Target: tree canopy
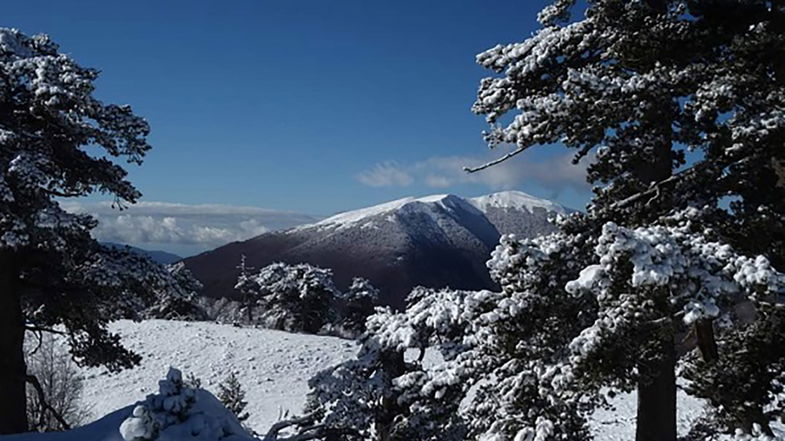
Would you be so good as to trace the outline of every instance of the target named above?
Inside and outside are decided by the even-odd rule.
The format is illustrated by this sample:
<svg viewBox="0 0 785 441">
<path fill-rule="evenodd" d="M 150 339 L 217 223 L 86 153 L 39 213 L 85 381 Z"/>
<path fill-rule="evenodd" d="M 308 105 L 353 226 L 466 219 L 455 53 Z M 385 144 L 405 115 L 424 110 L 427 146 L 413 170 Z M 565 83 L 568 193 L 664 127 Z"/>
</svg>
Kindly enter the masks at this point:
<svg viewBox="0 0 785 441">
<path fill-rule="evenodd" d="M 130 366 L 139 361 L 139 356 L 123 348 L 118 337 L 107 331 L 106 324 L 111 320 L 130 315 L 173 281 L 164 269 L 145 258 L 122 250 L 103 246 L 90 236 L 97 221 L 89 215 L 69 213 L 61 208 L 59 200 L 99 193 L 113 197 L 118 209 L 137 201 L 141 193 L 126 179 L 127 173 L 120 163 L 140 164 L 150 147 L 147 141 L 148 123 L 125 105 L 106 104 L 94 97 L 94 83 L 98 76 L 97 70 L 80 66 L 46 35 L 27 36 L 16 30 L 2 28 L 0 32 L 0 329 L 0 393 L 4 398 L 0 407 L 0 433 L 11 433 L 25 430 L 24 389 L 27 377 L 22 351 L 25 331 L 54 331 L 66 334 L 73 356 L 81 363 L 89 365 L 104 364 L 112 370 Z"/>
</svg>

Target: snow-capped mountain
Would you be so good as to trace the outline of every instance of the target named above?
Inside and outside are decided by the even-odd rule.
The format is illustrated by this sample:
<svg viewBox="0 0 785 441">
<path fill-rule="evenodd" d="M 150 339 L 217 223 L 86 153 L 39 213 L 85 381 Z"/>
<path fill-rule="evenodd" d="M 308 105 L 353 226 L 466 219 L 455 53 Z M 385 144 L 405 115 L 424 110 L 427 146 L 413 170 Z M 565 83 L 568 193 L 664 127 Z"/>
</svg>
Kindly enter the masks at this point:
<svg viewBox="0 0 785 441">
<path fill-rule="evenodd" d="M 247 264 L 257 268 L 279 261 L 290 263 L 304 262 L 333 269 L 338 287 L 345 288 L 355 276 L 365 277 L 382 290 L 383 301 L 394 306 L 402 306 L 406 294 L 416 285 L 470 289 L 493 288 L 485 263 L 501 234 L 512 233 L 528 237 L 552 231 L 553 226 L 546 221 L 549 216 L 567 213 L 568 209 L 550 201 L 538 199 L 521 192 L 503 192 L 471 199 L 466 199 L 453 195 L 436 195 L 419 198 L 406 198 L 366 208 L 337 214 L 316 223 L 282 231 L 264 234 L 243 242 L 236 242 L 185 260 L 187 266 L 204 285 L 204 294 L 212 297 L 233 296 L 241 256 L 245 255 Z"/>
<path fill-rule="evenodd" d="M 553 231 L 554 227 L 548 219 L 556 215 L 565 215 L 575 211 L 549 200 L 537 198 L 519 191 L 506 191 L 469 199 L 470 203 L 483 212 L 488 219 L 496 228 L 500 234 L 515 234 L 520 237 L 534 237 L 541 234 Z"/>
</svg>

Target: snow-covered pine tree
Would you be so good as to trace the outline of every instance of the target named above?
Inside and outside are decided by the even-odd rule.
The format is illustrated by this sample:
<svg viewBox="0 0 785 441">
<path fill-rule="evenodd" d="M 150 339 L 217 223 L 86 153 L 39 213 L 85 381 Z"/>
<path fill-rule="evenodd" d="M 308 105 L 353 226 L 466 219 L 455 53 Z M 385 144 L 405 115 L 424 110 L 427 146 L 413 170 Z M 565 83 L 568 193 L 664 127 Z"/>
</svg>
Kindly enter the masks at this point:
<svg viewBox="0 0 785 441">
<path fill-rule="evenodd" d="M 369 328 L 357 359 L 320 373 L 311 381 L 310 408 L 323 410 L 325 424 L 343 425 L 363 430 L 372 427 L 376 439 L 471 440 L 552 439 L 589 439 L 583 412 L 593 403 L 580 401 L 586 395 L 569 389 L 569 344 L 594 318 L 592 296 L 585 293 L 573 296 L 561 295 L 564 285 L 571 280 L 568 272 L 558 270 L 562 258 L 591 253 L 584 241 L 561 234 L 524 244 L 505 236 L 490 263 L 492 277 L 503 287 L 502 292 L 436 290 L 417 288 L 409 295 L 405 312 L 381 310 L 368 319 Z M 402 363 L 382 363 L 384 353 L 389 361 L 394 354 Z M 527 271 L 521 271 L 520 262 L 528 262 Z M 386 419 L 395 422 L 387 427 L 382 422 Z M 540 250 L 539 243 L 552 245 Z"/>
<path fill-rule="evenodd" d="M 322 371 L 310 380 L 311 389 L 306 407 L 310 414 L 319 416 L 319 421 L 329 427 L 352 428 L 363 434 L 365 438 L 381 441 L 404 440 L 455 441 L 465 439 L 468 425 L 458 413 L 458 408 L 472 382 L 472 377 L 483 370 L 468 369 L 456 358 L 463 355 L 468 347 L 463 340 L 472 324 L 480 314 L 491 309 L 499 297 L 497 293 L 425 289 L 420 287 L 414 289 L 407 299 L 408 306 L 405 312 L 395 313 L 388 308 L 381 308 L 368 319 L 368 331 L 360 338 L 361 346 L 357 358 Z M 432 348 L 435 357 L 443 359 L 446 363 L 432 363 L 425 359 L 425 348 Z"/>
<path fill-rule="evenodd" d="M 58 203 L 59 198 L 79 197 L 98 192 L 113 196 L 119 206 L 136 201 L 141 195 L 126 178 L 126 171 L 114 161 L 121 158 L 138 165 L 150 147 L 147 142 L 148 124 L 128 107 L 102 103 L 92 95 L 98 70 L 81 67 L 69 56 L 58 52 L 58 46 L 45 35 L 27 36 L 17 30 L 0 29 L 0 355 L 0 434 L 26 431 L 27 425 L 25 410 L 25 383 L 28 379 L 23 354 L 25 329 L 46 330 L 62 325 L 74 357 L 85 365 L 103 364 L 113 370 L 135 364 L 140 358 L 120 345 L 118 336 L 107 332 L 106 322 L 132 313 L 168 281 L 168 276 L 162 268 L 145 258 L 99 244 L 89 236 L 96 223 L 89 215 L 66 213 Z"/>
<path fill-rule="evenodd" d="M 218 385 L 219 389 L 217 397 L 225 407 L 237 417 L 238 421 L 243 422 L 249 417 L 248 413 L 244 411 L 247 404 L 245 400 L 245 393 L 236 374 L 232 371 L 229 376 Z"/>
<path fill-rule="evenodd" d="M 164 266 L 171 277 L 169 283 L 157 292 L 157 298 L 153 304 L 145 309 L 142 314 L 145 318 L 179 320 L 198 321 L 207 320 L 208 316 L 206 311 L 202 305 L 198 292 L 202 287 L 201 283 L 194 278 L 183 262 L 179 262 Z"/>
<path fill-rule="evenodd" d="M 374 308 L 379 305 L 379 290 L 374 287 L 367 279 L 355 277 L 348 289 L 337 298 L 335 309 L 336 320 L 338 321 L 337 325 L 343 332 L 355 337 L 360 335 L 366 330 L 365 323 L 367 318 L 374 313 Z"/>
<path fill-rule="evenodd" d="M 256 300 L 256 290 L 252 289 L 241 290 L 242 296 L 241 302 L 246 314 L 246 318 L 249 324 L 253 322 L 253 307 Z M 238 283 L 242 281 L 248 280 L 249 274 L 254 268 L 248 266 L 246 262 L 246 257 L 244 253 L 241 257 L 240 263 L 237 268 L 240 273 L 238 277 Z"/>
<path fill-rule="evenodd" d="M 165 379 L 158 382 L 158 393 L 148 395 L 145 400 L 138 403 L 127 418 L 120 425 L 119 434 L 124 441 L 185 440 L 214 440 L 253 441 L 257 440 L 244 429 L 233 412 L 228 409 L 213 395 L 200 387 L 200 381 L 184 381 L 181 372 L 174 368 L 170 368 Z"/>
<path fill-rule="evenodd" d="M 785 308 L 758 307 L 755 321 L 740 329 L 721 329 L 718 344 L 719 357 L 708 362 L 695 354 L 685 368 L 683 375 L 691 381 L 688 390 L 695 395 L 706 399 L 712 404 L 713 414 L 704 427 L 698 426 L 693 429 L 693 439 L 702 439 L 700 430 L 712 432 L 722 431 L 729 432 L 736 428 L 747 434 L 754 433 L 757 425 L 762 434 L 772 436 L 771 422 L 782 418 L 785 413 L 785 402 L 782 398 L 785 381 L 785 343 L 782 336 L 785 325 Z"/>
<path fill-rule="evenodd" d="M 683 332 L 695 322 L 715 317 L 741 299 L 784 290 L 785 276 L 774 270 L 765 257 L 748 258 L 735 252 L 730 246 L 702 237 L 698 210 L 689 210 L 653 225 L 631 229 L 607 223 L 598 238 L 562 231 L 523 242 L 505 235 L 488 264 L 493 279 L 502 287 L 502 293 L 414 289 L 404 313 L 380 310 L 370 318 L 358 358 L 324 371 L 312 379 L 308 410 L 323 415 L 322 422 L 328 426 L 353 427 L 376 440 L 511 440 L 590 439 L 586 418 L 608 392 L 632 390 L 652 372 L 641 369 L 640 360 L 661 356 L 663 340 L 650 337 Z M 756 334 L 760 343 L 753 347 L 752 359 L 742 356 L 747 373 L 756 375 L 754 380 L 741 385 L 713 372 L 711 385 L 733 386 L 744 391 L 736 394 L 729 388 L 713 390 L 718 404 L 736 404 L 724 410 L 732 418 L 745 416 L 773 418 L 774 414 L 756 415 L 754 406 L 738 400 L 751 395 L 768 405 L 782 373 L 754 363 L 768 351 L 781 354 L 771 341 L 777 330 L 746 327 L 734 335 Z M 430 361 L 423 357 L 427 348 L 442 358 Z"/>
<path fill-rule="evenodd" d="M 263 268 L 256 274 L 241 274 L 235 288 L 257 305 L 262 313 L 254 320 L 272 328 L 296 332 L 318 333 L 327 322 L 330 303 L 339 293 L 333 282 L 331 271 L 306 264 L 291 265 L 283 263 L 274 263 Z"/>
<path fill-rule="evenodd" d="M 658 235 L 661 228 L 674 228 L 666 218 L 683 215 L 691 207 L 702 208 L 692 213 L 691 233 L 669 230 L 667 234 L 693 234 L 697 240 L 730 243 L 738 253 L 749 256 L 762 255 L 782 270 L 785 212 L 782 145 L 785 140 L 785 6 L 780 2 L 756 0 L 647 0 L 641 1 L 601 0 L 577 4 L 574 0 L 556 0 L 538 15 L 543 27 L 524 42 L 497 46 L 477 56 L 480 64 L 501 74 L 482 81 L 474 111 L 486 115 L 493 128 L 485 135 L 491 146 L 512 145 L 512 149 L 496 161 L 469 170 L 477 171 L 512 157 L 535 145 L 558 143 L 577 149 L 576 161 L 596 151 L 596 160 L 589 166 L 588 179 L 598 185 L 587 216 L 574 218 L 572 229 L 596 238 L 604 236 L 603 227 L 611 221 L 638 234 Z M 681 330 L 678 319 L 671 325 L 670 287 L 659 286 L 660 294 L 630 283 L 631 262 L 627 268 L 616 266 L 615 302 L 625 293 L 642 306 L 642 315 L 661 319 L 662 333 L 627 335 L 627 346 L 646 349 L 628 370 L 609 363 L 603 377 L 610 383 L 632 371 L 643 372 L 638 381 L 637 440 L 674 440 L 675 434 L 674 339 Z M 715 344 L 711 315 L 691 323 L 701 348 L 710 361 Z M 600 318 L 610 312 L 600 297 Z M 775 286 L 765 302 L 777 302 Z M 761 360 L 765 364 L 777 363 L 778 357 Z M 651 226 L 654 231 L 635 230 Z"/>
</svg>

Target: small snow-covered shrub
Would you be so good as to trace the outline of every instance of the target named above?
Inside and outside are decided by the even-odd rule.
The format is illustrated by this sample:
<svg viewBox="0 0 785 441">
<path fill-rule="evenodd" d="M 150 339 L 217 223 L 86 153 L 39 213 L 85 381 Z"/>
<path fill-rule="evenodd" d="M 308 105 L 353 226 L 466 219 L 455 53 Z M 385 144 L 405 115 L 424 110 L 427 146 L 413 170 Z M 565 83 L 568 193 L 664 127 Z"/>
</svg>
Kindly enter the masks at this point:
<svg viewBox="0 0 785 441">
<path fill-rule="evenodd" d="M 219 384 L 219 390 L 218 397 L 222 404 L 236 416 L 239 421 L 245 421 L 249 416 L 248 412 L 243 412 L 248 403 L 245 400 L 245 393 L 239 380 L 233 371 L 226 379 Z"/>
<path fill-rule="evenodd" d="M 166 378 L 159 382 L 159 393 L 150 395 L 133 409 L 132 414 L 120 425 L 120 433 L 125 441 L 143 441 L 147 440 L 178 441 L 189 439 L 204 441 L 241 441 L 254 439 L 243 428 L 238 420 L 231 411 L 225 408 L 217 398 L 205 390 L 190 386 L 184 382 L 180 371 L 171 367 Z"/>
</svg>

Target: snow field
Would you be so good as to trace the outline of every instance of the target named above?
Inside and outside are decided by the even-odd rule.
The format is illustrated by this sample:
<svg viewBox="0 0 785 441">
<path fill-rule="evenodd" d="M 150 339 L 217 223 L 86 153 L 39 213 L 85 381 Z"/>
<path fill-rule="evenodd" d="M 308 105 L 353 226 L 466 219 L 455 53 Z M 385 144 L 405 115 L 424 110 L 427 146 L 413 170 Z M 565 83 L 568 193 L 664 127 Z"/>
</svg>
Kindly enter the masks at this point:
<svg viewBox="0 0 785 441">
<path fill-rule="evenodd" d="M 297 334 L 265 329 L 243 328 L 212 323 L 151 320 L 138 323 L 124 320 L 110 324 L 111 331 L 121 334 L 124 345 L 144 357 L 140 366 L 114 374 L 108 373 L 105 368 L 84 368 L 84 388 L 81 400 L 84 405 L 89 407 L 95 419 L 141 400 L 158 390 L 158 381 L 165 376 L 170 366 L 179 368 L 187 378 L 191 374 L 202 380 L 202 387 L 214 393 L 218 391 L 218 384 L 234 370 L 246 392 L 247 412 L 251 415 L 245 424 L 262 433 L 285 413 L 296 414 L 301 411 L 308 389 L 307 380 L 320 370 L 354 357 L 357 347 L 352 341 L 331 337 Z"/>
</svg>

